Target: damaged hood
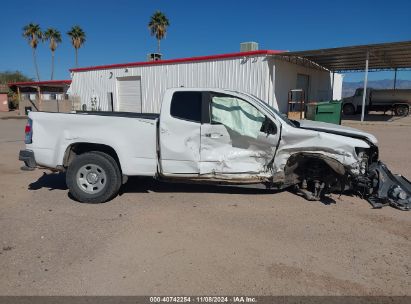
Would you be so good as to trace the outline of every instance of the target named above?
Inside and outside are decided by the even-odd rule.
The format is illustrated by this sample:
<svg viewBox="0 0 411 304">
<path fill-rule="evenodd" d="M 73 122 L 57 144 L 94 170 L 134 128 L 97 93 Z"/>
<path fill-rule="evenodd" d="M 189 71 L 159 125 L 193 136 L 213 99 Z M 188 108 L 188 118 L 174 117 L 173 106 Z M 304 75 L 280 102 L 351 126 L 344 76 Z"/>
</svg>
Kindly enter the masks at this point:
<svg viewBox="0 0 411 304">
<path fill-rule="evenodd" d="M 369 133 L 353 128 L 329 123 L 313 121 L 309 120 L 301 120 L 297 122 L 299 123 L 299 128 L 305 129 L 325 132 L 340 135 L 369 140 L 371 142 L 376 146 L 378 142 L 375 136 Z"/>
</svg>

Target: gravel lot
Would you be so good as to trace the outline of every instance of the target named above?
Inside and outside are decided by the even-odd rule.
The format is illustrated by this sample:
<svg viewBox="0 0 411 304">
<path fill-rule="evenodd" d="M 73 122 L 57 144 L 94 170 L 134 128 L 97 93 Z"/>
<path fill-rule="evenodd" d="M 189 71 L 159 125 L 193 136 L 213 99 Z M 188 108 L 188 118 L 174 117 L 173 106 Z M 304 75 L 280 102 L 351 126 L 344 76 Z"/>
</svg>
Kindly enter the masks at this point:
<svg viewBox="0 0 411 304">
<path fill-rule="evenodd" d="M 238 188 L 164 184 L 145 179 L 132 178 L 123 188 L 122 195 L 107 203 L 98 205 L 81 204 L 70 199 L 63 174 L 53 174 L 43 170 L 21 173 L 18 152 L 24 145 L 22 139 L 25 120 L 0 120 L 0 266 L 1 272 L 0 295 L 259 295 L 411 295 L 410 233 L 411 214 L 388 207 L 374 211 L 367 202 L 355 197 L 333 195 L 334 203 L 327 205 L 317 202 L 309 202 L 290 193 Z M 374 133 L 380 141 L 381 159 L 395 172 L 411 177 L 411 117 L 390 122 L 377 122 L 365 125 L 350 121 L 344 123 Z"/>
</svg>

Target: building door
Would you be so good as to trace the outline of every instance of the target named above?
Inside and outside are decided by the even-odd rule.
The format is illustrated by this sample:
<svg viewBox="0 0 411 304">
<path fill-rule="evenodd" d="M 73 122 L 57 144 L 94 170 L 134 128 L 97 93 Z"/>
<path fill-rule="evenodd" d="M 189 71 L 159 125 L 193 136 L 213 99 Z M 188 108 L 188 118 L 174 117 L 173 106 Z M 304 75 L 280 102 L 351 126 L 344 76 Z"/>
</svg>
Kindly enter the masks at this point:
<svg viewBox="0 0 411 304">
<path fill-rule="evenodd" d="M 308 102 L 309 98 L 309 75 L 303 74 L 297 74 L 297 82 L 296 89 L 302 89 L 304 90 L 305 98 L 305 102 Z"/>
<path fill-rule="evenodd" d="M 130 76 L 126 77 L 117 77 L 117 110 L 121 112 L 142 112 L 142 104 L 141 81 L 141 76 Z"/>
</svg>

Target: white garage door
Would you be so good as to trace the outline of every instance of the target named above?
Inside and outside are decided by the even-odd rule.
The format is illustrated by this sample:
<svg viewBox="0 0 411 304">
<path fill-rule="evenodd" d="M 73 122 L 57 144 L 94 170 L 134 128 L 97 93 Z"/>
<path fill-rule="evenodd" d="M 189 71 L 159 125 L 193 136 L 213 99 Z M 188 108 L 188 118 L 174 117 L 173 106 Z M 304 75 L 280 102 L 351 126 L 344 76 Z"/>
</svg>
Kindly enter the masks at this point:
<svg viewBox="0 0 411 304">
<path fill-rule="evenodd" d="M 131 112 L 142 112 L 142 105 L 141 82 L 141 76 L 130 76 L 128 77 L 117 77 L 118 107 L 118 111 Z"/>
</svg>

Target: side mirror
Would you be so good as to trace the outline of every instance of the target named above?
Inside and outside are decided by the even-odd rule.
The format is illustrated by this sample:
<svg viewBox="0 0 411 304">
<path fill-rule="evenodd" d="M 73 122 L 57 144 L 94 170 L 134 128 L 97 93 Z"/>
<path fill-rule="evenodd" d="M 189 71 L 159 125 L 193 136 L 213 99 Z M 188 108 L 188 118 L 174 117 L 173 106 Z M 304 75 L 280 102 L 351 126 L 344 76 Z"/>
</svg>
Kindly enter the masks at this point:
<svg viewBox="0 0 411 304">
<path fill-rule="evenodd" d="M 275 123 L 271 121 L 268 117 L 265 117 L 265 119 L 263 123 L 262 124 L 260 131 L 268 135 L 270 134 L 275 135 L 277 132 L 277 128 Z"/>
</svg>

